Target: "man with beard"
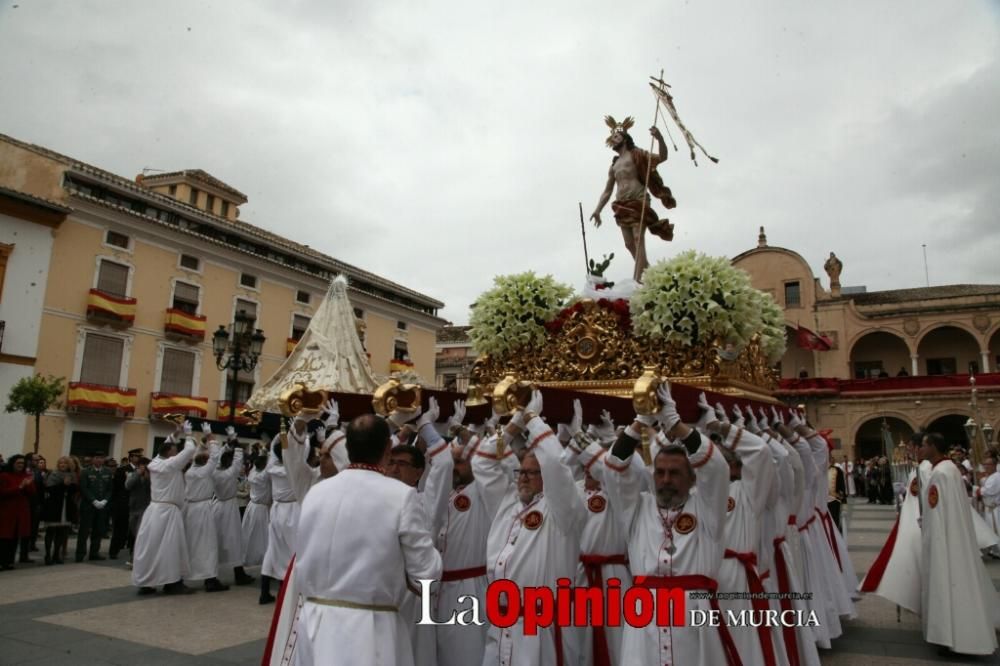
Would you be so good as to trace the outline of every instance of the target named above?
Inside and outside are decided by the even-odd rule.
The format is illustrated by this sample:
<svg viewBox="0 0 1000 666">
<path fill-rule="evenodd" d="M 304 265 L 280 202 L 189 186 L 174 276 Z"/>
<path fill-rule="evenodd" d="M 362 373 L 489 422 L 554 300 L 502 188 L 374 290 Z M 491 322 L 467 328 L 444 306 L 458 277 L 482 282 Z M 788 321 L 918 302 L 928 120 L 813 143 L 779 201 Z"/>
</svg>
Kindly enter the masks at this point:
<svg viewBox="0 0 1000 666">
<path fill-rule="evenodd" d="M 607 184 L 591 217 L 597 227 L 601 225 L 600 213 L 609 200 L 617 185 L 617 194 L 612 206 L 616 221 L 622 232 L 625 244 L 635 262 L 633 279 L 638 282 L 648 264 L 645 247 L 645 230 L 667 241 L 673 238 L 673 226 L 665 219 L 659 219 L 651 207 L 650 197 L 646 189 L 668 209 L 674 208 L 676 203 L 669 189 L 665 185 L 654 167 L 667 159 L 667 149 L 661 133 L 654 125 L 649 132 L 658 144 L 658 152 L 653 154 L 637 147 L 628 132 L 633 123 L 632 118 L 627 118 L 620 124 L 608 115 L 606 122 L 612 131 L 605 143 L 616 153 L 609 170 Z"/>
<path fill-rule="evenodd" d="M 652 425 L 654 417 L 638 417 L 618 439 L 604 460 L 609 470 L 605 476 L 611 505 L 628 537 L 629 560 L 635 585 L 684 591 L 687 611 L 720 611 L 715 596 L 691 595 L 692 591 L 715 593 L 717 589 L 716 579 L 723 555 L 720 545 L 723 539 L 729 482 L 729 469 L 718 447 L 697 431 L 682 423 L 667 382 L 662 382 L 656 393 L 662 408 L 654 419 L 660 424 L 661 447 L 653 461 L 654 494 L 644 490 L 642 478 L 630 463 L 641 440 L 641 429 Z M 736 665 L 742 663 L 728 628 L 722 623 L 716 630 L 687 626 L 661 626 L 651 623 L 642 627 L 626 626 L 623 631 L 622 664 L 663 664 Z M 729 447 L 738 446 L 742 428 L 733 428 L 726 440 Z"/>
</svg>

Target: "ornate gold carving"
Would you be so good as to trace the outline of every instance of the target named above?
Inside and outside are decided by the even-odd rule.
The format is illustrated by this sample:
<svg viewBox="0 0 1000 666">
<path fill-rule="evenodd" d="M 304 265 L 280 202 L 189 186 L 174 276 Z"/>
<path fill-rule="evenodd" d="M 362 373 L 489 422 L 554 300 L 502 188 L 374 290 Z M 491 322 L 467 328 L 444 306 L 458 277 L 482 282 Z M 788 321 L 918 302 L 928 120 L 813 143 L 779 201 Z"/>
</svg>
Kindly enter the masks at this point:
<svg viewBox="0 0 1000 666">
<path fill-rule="evenodd" d="M 421 401 L 421 386 L 414 384 L 403 384 L 397 379 L 393 377 L 376 389 L 373 397 L 372 404 L 376 413 L 382 416 L 386 416 L 398 412 L 409 412 L 419 409 Z"/>
<path fill-rule="evenodd" d="M 722 341 L 688 347 L 674 344 L 670 345 L 635 336 L 621 327 L 617 315 L 586 298 L 578 310 L 567 315 L 559 332 L 552 334 L 544 346 L 520 351 L 502 359 L 485 355 L 477 359 L 470 374 L 472 383 L 483 387 L 501 380 L 509 374 L 519 377 L 529 377 L 537 384 L 624 397 L 633 397 L 633 382 L 651 367 L 655 375 L 718 392 L 770 400 L 770 393 L 777 385 L 777 376 L 760 347 L 759 339 L 755 337 L 737 353 L 723 349 Z"/>
<path fill-rule="evenodd" d="M 501 416 L 505 416 L 525 407 L 530 399 L 533 386 L 531 382 L 519 380 L 513 374 L 507 374 L 495 387 L 493 393 L 493 410 Z"/>
<path fill-rule="evenodd" d="M 329 399 L 329 393 L 323 390 L 313 391 L 303 384 L 298 383 L 283 392 L 279 398 L 279 408 L 282 414 L 287 417 L 294 417 L 301 413 L 317 413 L 321 411 L 323 406 Z"/>
<path fill-rule="evenodd" d="M 644 415 L 651 415 L 655 414 L 659 411 L 660 405 L 659 400 L 656 394 L 661 382 L 660 378 L 656 371 L 656 367 L 647 367 L 644 372 L 634 384 L 632 395 L 634 408 L 637 414 Z"/>
</svg>

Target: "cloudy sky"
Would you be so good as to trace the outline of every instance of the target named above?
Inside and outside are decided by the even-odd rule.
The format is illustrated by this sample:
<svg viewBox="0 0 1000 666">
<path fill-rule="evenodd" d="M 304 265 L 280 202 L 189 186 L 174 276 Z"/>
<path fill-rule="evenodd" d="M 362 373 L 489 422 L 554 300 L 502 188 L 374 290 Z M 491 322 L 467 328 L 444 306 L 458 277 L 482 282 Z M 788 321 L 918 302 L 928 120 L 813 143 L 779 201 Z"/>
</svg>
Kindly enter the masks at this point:
<svg viewBox="0 0 1000 666">
<path fill-rule="evenodd" d="M 169 2 L 6 0 L 0 8 L 0 84 L 5 93 L 0 131 L 131 177 L 145 168 L 206 170 L 249 195 L 240 217 L 445 301 L 444 317 L 464 324 L 469 305 L 497 274 L 533 269 L 582 287 L 584 274 L 577 201 L 589 216 L 603 188 L 612 153 L 605 147 L 604 114 L 636 116 L 636 140 L 646 148 L 655 105 L 645 79 L 663 69 L 683 120 L 720 163 L 690 163 L 684 146 L 659 170 L 677 198 L 675 242 L 649 241 L 654 261 L 690 248 L 730 257 L 755 245 L 758 226 L 765 225 L 770 243 L 798 250 L 826 283 L 821 264 L 831 249 L 844 261 L 843 283 L 877 290 L 925 285 L 922 243 L 927 245 L 930 284 L 1000 283 L 1000 4 L 981 0 L 858 2 L 656 0 L 636 2 L 383 2 L 310 0 Z M 587 228 L 591 256 L 614 251 L 611 279 L 631 276 L 631 266 L 608 208 L 602 229 Z"/>
</svg>

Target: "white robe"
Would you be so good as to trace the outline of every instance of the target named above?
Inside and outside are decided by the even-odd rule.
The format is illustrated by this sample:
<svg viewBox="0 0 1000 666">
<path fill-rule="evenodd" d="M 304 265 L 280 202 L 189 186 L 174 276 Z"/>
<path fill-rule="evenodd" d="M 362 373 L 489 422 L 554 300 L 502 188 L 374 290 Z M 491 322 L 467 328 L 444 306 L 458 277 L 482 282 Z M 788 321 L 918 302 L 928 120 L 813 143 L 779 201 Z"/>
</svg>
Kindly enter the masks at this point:
<svg viewBox="0 0 1000 666">
<path fill-rule="evenodd" d="M 997 647 L 996 630 L 1000 600 L 982 562 L 973 530 L 964 480 L 954 462 L 944 459 L 933 467 L 926 487 L 922 488 L 924 512 L 922 516 L 922 563 L 925 584 L 922 595 L 922 618 L 924 638 L 927 642 L 945 646 L 958 653 L 986 655 L 993 653 Z"/>
<path fill-rule="evenodd" d="M 487 539 L 487 575 L 490 582 L 500 579 L 511 579 L 521 588 L 532 586 L 548 586 L 555 590 L 557 578 L 575 578 L 580 545 L 580 536 L 586 521 L 586 509 L 578 492 L 571 472 L 560 460 L 562 448 L 553 432 L 540 418 L 534 417 L 527 425 L 526 440 L 535 444 L 533 450 L 541 469 L 544 490 L 525 506 L 519 498 L 516 485 L 511 475 L 507 492 L 500 504 Z M 553 627 L 538 627 L 536 635 L 525 635 L 523 618 L 509 628 L 489 627 L 483 665 L 535 666 L 554 664 L 556 655 L 556 633 Z M 488 480 L 510 472 L 496 457 L 496 438 L 481 445 L 479 453 L 495 456 L 491 459 L 480 455 L 476 457 L 475 474 Z M 570 632 L 562 631 L 562 650 L 566 664 L 576 663 L 578 659 Z M 479 464 L 488 461 L 493 464 Z"/>
<path fill-rule="evenodd" d="M 293 663 L 298 665 L 407 666 L 413 662 L 409 628 L 396 610 L 407 593 L 407 580 L 437 579 L 441 572 L 441 558 L 425 525 L 427 520 L 414 490 L 398 481 L 368 470 L 348 469 L 314 486 L 302 507 L 295 571 L 298 590 L 305 600 L 297 624 L 297 640 Z M 329 602 L 383 607 L 378 610 L 329 605 Z"/>
<path fill-rule="evenodd" d="M 921 615 L 921 560 L 922 540 L 919 522 L 920 512 L 920 488 L 916 468 L 909 475 L 906 487 L 906 494 L 895 523 L 884 545 L 865 578 L 859 586 L 859 590 L 877 595 L 916 614 Z M 921 465 L 929 475 L 930 462 L 924 461 Z"/>
<path fill-rule="evenodd" d="M 730 482 L 724 533 L 724 547 L 734 555 L 724 556 L 717 577 L 720 592 L 747 594 L 756 590 L 750 590 L 748 569 L 759 578 L 766 572 L 770 575 L 771 547 L 765 553 L 761 545 L 765 525 L 764 519 L 776 499 L 770 492 L 776 489 L 777 482 L 769 448 L 763 439 L 750 432 L 738 432 L 728 438 L 725 446 L 732 449 L 742 463 L 742 477 Z M 760 629 L 750 626 L 733 626 L 730 630 L 742 660 L 748 664 L 764 664 L 764 649 L 769 649 L 778 664 L 787 664 L 787 659 L 780 635 L 765 627 L 762 636 Z M 749 598 L 723 598 L 718 601 L 723 614 L 730 610 L 737 614 L 754 610 L 754 605 Z M 743 564 L 737 556 L 757 558 L 757 564 Z M 765 601 L 762 605 L 769 610 L 769 604 Z"/>
<path fill-rule="evenodd" d="M 608 452 L 597 443 L 590 444 L 581 452 L 574 454 L 575 447 L 572 440 L 566 450 L 570 455 L 564 455 L 564 461 L 571 464 L 571 469 L 578 469 L 582 478 L 586 472 L 603 485 L 594 490 L 586 490 L 584 480 L 577 481 L 577 488 L 587 508 L 587 521 L 582 532 L 580 541 L 581 561 L 577 571 L 576 585 L 586 587 L 590 582 L 587 575 L 587 567 L 581 560 L 588 556 L 613 556 L 627 558 L 627 541 L 624 529 L 611 510 L 607 490 L 603 487 L 605 472 L 610 473 L 603 461 Z M 615 563 L 603 563 L 599 567 L 603 588 L 606 594 L 608 581 L 612 578 L 620 580 L 622 590 L 632 587 L 632 577 L 627 564 Z M 595 628 L 589 625 L 583 628 L 579 635 L 581 659 L 580 666 L 589 666 L 594 663 L 595 644 Z M 611 664 L 621 663 L 622 628 L 605 626 L 603 630 Z M 632 456 L 631 464 L 638 465 L 637 474 L 644 474 L 643 464 L 640 456 Z"/>
<path fill-rule="evenodd" d="M 984 518 L 994 534 L 1000 537 L 1000 470 L 986 478 L 979 490 L 978 495 L 984 506 Z"/>
<path fill-rule="evenodd" d="M 262 564 L 267 549 L 268 537 L 268 517 L 271 501 L 271 485 L 269 477 L 263 470 L 251 469 L 248 478 L 248 482 L 250 489 L 250 501 L 244 513 L 241 528 L 242 555 L 241 560 L 245 566 L 258 566 Z"/>
<path fill-rule="evenodd" d="M 184 501 L 184 477 L 183 468 L 194 458 L 196 447 L 192 439 L 188 438 L 183 449 L 171 458 L 156 457 L 149 464 L 151 502 L 144 513 L 136 540 L 132 574 L 133 585 L 144 587 L 154 587 L 179 582 L 188 575 L 188 549 L 182 512 Z"/>
<path fill-rule="evenodd" d="M 701 575 L 715 580 L 722 560 L 723 550 L 722 541 L 729 483 L 729 468 L 722 454 L 708 438 L 702 437 L 699 449 L 689 457 L 697 478 L 689 497 L 680 511 L 667 512 L 667 519 L 691 528 L 686 531 L 672 530 L 674 552 L 670 553 L 664 517 L 653 493 L 644 490 L 645 481 L 628 459 L 623 461 L 610 452 L 604 459 L 608 468 L 605 479 L 612 510 L 627 533 L 630 567 L 634 577 Z M 626 626 L 623 630 L 622 664 L 683 664 L 689 666 L 721 666 L 727 663 L 719 630 L 692 626 L 660 627 L 653 621 L 645 627 Z M 692 610 L 711 611 L 710 601 L 699 594 L 696 598 L 688 591 L 685 595 L 688 618 Z"/>
<path fill-rule="evenodd" d="M 420 436 L 427 446 L 425 453 L 425 468 L 418 487 L 417 495 L 421 503 L 426 521 L 425 527 L 430 535 L 438 534 L 447 515 L 449 494 L 453 483 L 454 460 L 451 454 L 449 445 L 430 423 L 420 426 Z M 415 664 L 436 664 L 437 658 L 436 626 L 432 625 L 418 625 L 421 611 L 421 597 L 409 590 L 400 607 L 400 615 L 410 626 Z"/>
<path fill-rule="evenodd" d="M 241 521 L 236 493 L 238 480 L 243 468 L 243 450 L 237 446 L 230 468 L 216 469 L 212 476 L 215 487 L 216 499 L 213 503 L 214 517 L 219 540 L 219 550 L 218 559 L 220 568 L 232 568 L 244 565 Z"/>
<path fill-rule="evenodd" d="M 283 579 L 293 555 L 299 515 L 300 506 L 291 487 L 286 469 L 272 454 L 265 471 L 269 476 L 271 483 L 272 504 L 269 515 L 268 544 L 261 570 L 261 574 L 277 579 Z"/>
<path fill-rule="evenodd" d="M 212 476 L 216 469 L 219 452 L 219 447 L 213 443 L 208 461 L 202 465 L 192 465 L 185 474 L 185 491 L 184 522 L 189 554 L 189 572 L 185 579 L 195 581 L 204 580 L 217 577 L 219 560 L 219 535 L 214 516 L 212 504 L 215 488 Z"/>
<path fill-rule="evenodd" d="M 473 482 L 465 486 L 453 489 L 448 498 L 447 512 L 436 541 L 443 563 L 443 577 L 460 572 L 470 572 L 481 567 L 483 573 L 440 582 L 436 587 L 434 617 L 438 621 L 446 621 L 456 613 L 469 609 L 472 603 L 467 600 L 459 602 L 460 597 L 469 596 L 477 598 L 481 614 L 484 608 L 487 579 L 485 571 L 487 538 L 495 512 L 509 485 L 509 475 L 494 475 L 489 477 L 475 476 Z M 487 626 L 463 625 L 436 625 L 437 666 L 464 666 L 481 663 L 485 649 Z M 477 437 L 464 448 L 470 456 L 474 456 L 483 440 Z M 513 459 L 513 452 L 508 452 L 509 457 Z"/>
<path fill-rule="evenodd" d="M 806 600 L 808 608 L 816 614 L 819 624 L 813 631 L 818 647 L 831 648 L 830 640 L 839 637 L 842 632 L 837 604 L 833 595 L 836 586 L 841 584 L 840 572 L 829 545 L 828 538 L 816 512 L 817 484 L 826 497 L 826 475 L 817 470 L 810 444 L 800 436 L 791 443 L 800 458 L 803 471 L 803 491 L 800 503 L 796 512 L 799 543 L 801 555 L 801 572 L 804 591 L 811 594 L 811 598 Z"/>
</svg>

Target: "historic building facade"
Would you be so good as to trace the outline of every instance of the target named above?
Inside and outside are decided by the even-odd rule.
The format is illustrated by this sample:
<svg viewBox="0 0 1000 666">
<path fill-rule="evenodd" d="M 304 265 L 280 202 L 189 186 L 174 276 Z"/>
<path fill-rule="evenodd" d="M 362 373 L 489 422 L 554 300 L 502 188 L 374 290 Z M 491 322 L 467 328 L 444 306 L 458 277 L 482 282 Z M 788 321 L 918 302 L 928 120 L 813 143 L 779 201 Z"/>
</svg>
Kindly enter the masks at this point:
<svg viewBox="0 0 1000 666">
<path fill-rule="evenodd" d="M 785 310 L 788 350 L 781 362 L 782 387 L 779 394 L 785 400 L 805 404 L 813 421 L 821 428 L 830 428 L 846 454 L 867 457 L 881 452 L 883 439 L 898 443 L 919 427 L 942 431 L 955 444 L 966 440 L 962 426 L 970 417 L 996 425 L 1000 417 L 1000 285 L 952 285 L 872 292 L 840 286 L 841 261 L 832 255 L 826 262 L 827 287 L 816 277 L 808 263 L 794 250 L 769 245 L 762 229 L 756 247 L 735 257 L 732 264 L 749 272 L 754 286 L 771 293 Z M 801 327 L 825 337 L 831 343 L 828 351 L 809 350 L 798 345 L 796 332 Z M 969 376 L 977 376 L 978 416 L 971 407 Z"/>
<path fill-rule="evenodd" d="M 127 179 L 38 146 L 0 135 L 0 188 L 44 208 L 51 219 L 33 241 L 16 242 L 7 262 L 6 281 L 0 294 L 0 318 L 26 328 L 4 344 L 3 353 L 17 355 L 20 369 L 65 377 L 70 385 L 64 404 L 43 417 L 41 452 L 49 457 L 100 450 L 115 455 L 140 445 L 148 449 L 171 429 L 156 416 L 179 411 L 214 419 L 228 415 L 230 391 L 236 381 L 237 402 L 247 400 L 254 386 L 275 371 L 301 337 L 333 276 L 343 273 L 349 280 L 349 294 L 374 373 L 381 376 L 402 365 L 429 379 L 435 376 L 435 339 L 445 322 L 436 314 L 444 303 L 240 220 L 238 207 L 248 200 L 241 192 L 199 169 Z M 253 318 L 266 337 L 258 367 L 251 373 L 219 371 L 212 349 L 212 334 L 221 325 L 228 326 L 240 310 Z M 5 431 L 3 453 L 22 450 L 34 439 L 21 424 L 16 437 Z M 8 218 L 0 205 L 0 250 L 10 244 Z M 4 387 L 16 380 L 3 356 L 0 382 Z M 44 263 L 28 262 L 29 255 L 46 255 Z M 31 281 L 31 296 L 25 296 L 19 286 Z"/>
</svg>

